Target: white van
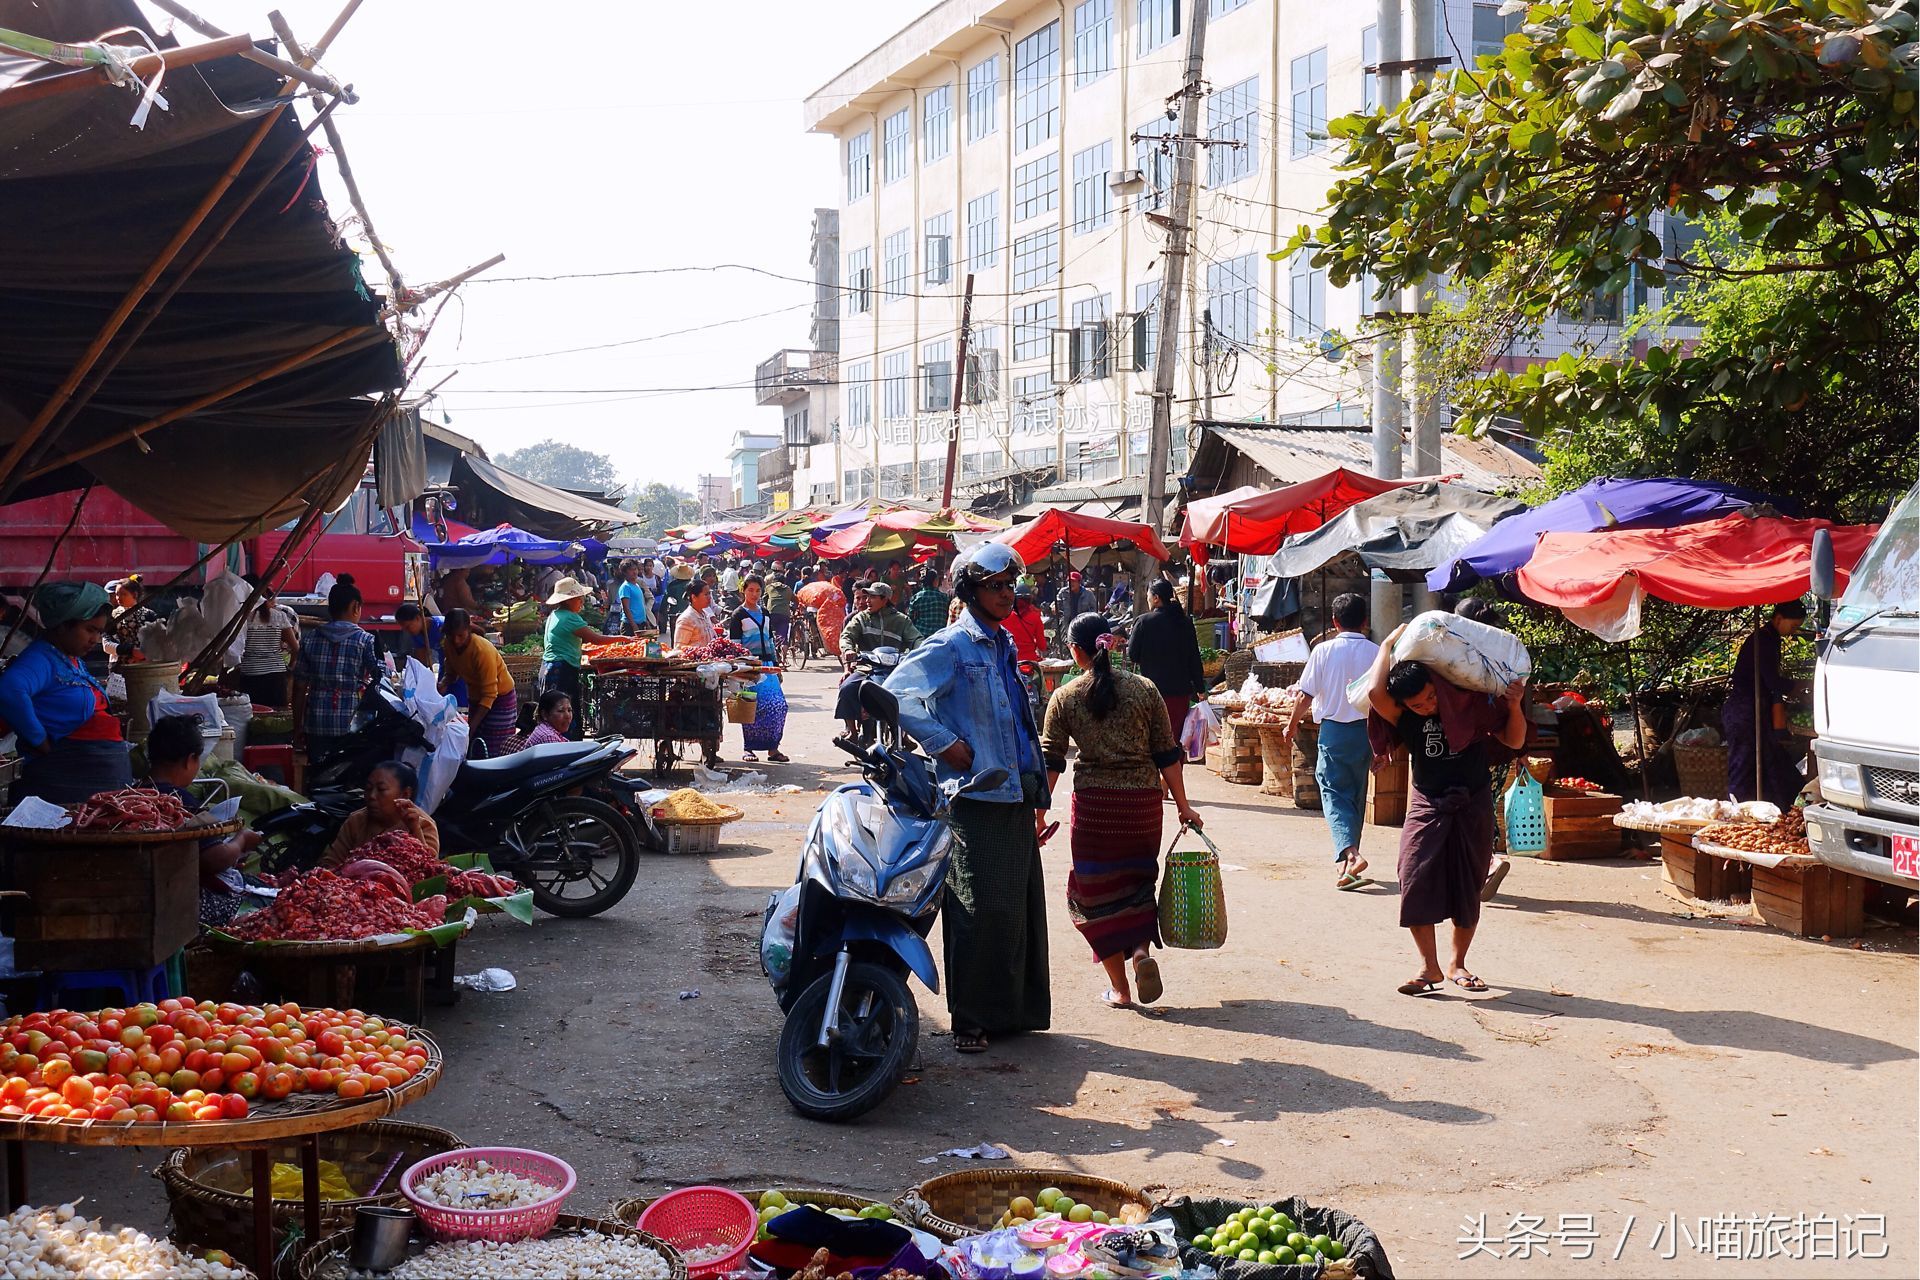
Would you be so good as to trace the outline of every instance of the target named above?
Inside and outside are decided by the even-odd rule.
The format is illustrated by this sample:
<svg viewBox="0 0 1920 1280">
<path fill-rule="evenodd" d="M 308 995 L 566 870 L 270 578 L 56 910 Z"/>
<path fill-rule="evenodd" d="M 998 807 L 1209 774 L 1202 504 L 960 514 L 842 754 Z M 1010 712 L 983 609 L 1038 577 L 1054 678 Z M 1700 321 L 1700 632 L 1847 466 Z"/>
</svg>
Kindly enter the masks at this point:
<svg viewBox="0 0 1920 1280">
<path fill-rule="evenodd" d="M 1854 570 L 1821 645 L 1814 682 L 1815 752 L 1822 802 L 1806 809 L 1807 836 L 1813 853 L 1822 862 L 1842 871 L 1910 889 L 1920 887 L 1920 600 L 1920 486 L 1898 503 Z M 1824 531 L 1815 535 L 1813 591 L 1830 599 L 1834 581 L 1831 548 Z"/>
</svg>

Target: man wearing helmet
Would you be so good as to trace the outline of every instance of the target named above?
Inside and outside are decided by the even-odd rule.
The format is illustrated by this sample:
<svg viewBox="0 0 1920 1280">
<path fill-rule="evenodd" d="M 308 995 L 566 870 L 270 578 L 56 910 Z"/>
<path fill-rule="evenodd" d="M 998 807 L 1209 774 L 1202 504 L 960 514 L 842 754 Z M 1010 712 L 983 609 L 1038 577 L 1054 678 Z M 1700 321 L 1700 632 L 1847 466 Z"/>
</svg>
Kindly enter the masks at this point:
<svg viewBox="0 0 1920 1280">
<path fill-rule="evenodd" d="M 1002 626 L 1013 610 L 1015 581 L 1025 570 L 1020 557 L 1005 545 L 988 541 L 960 555 L 953 569 L 956 596 L 966 604 L 961 617 L 913 650 L 885 683 L 899 700 L 901 725 L 935 758 L 939 779 L 970 779 L 993 768 L 1006 771 L 1002 784 L 954 800 L 951 812 L 953 842 L 943 905 L 947 996 L 956 1048 L 965 1054 L 985 1051 L 989 1036 L 1043 1030 L 1051 1024 L 1044 886 L 1038 845 L 1049 799 L 1036 726 L 1016 665 L 1013 641 Z"/>
</svg>

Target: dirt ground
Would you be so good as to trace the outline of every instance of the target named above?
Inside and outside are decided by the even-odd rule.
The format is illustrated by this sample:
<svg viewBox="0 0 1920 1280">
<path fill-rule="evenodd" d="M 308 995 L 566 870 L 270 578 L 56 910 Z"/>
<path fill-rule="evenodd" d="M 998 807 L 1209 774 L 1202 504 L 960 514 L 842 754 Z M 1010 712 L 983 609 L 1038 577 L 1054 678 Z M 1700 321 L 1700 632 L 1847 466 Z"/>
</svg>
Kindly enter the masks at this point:
<svg viewBox="0 0 1920 1280">
<path fill-rule="evenodd" d="M 1416 968 L 1390 880 L 1398 832 L 1370 827 L 1364 849 L 1388 884 L 1355 895 L 1335 892 L 1321 817 L 1193 769 L 1188 784 L 1226 860 L 1232 939 L 1222 951 L 1169 953 L 1160 1016 L 1108 1010 L 1096 1001 L 1104 982 L 1065 914 L 1066 839 L 1048 846 L 1054 1028 L 967 1059 L 952 1052 L 941 997 L 923 992 L 924 1064 L 883 1108 L 850 1128 L 823 1127 L 789 1111 L 774 1076 L 779 1013 L 757 965 L 757 931 L 769 893 L 790 884 L 818 786 L 852 779 L 829 744 L 832 683 L 824 673 L 790 678 L 789 766 L 761 766 L 803 794 L 750 798 L 717 857 L 648 857 L 632 895 L 610 914 L 588 921 L 490 919 L 459 948 L 462 972 L 502 965 L 519 979 L 511 994 L 471 994 L 428 1019 L 450 1058 L 443 1084 L 404 1116 L 449 1127 L 471 1142 L 534 1146 L 563 1155 L 582 1175 L 574 1211 L 694 1181 L 833 1187 L 887 1193 L 970 1163 L 937 1153 L 994 1141 L 1029 1165 L 1077 1169 L 1172 1191 L 1301 1197 L 1355 1213 L 1380 1235 L 1400 1276 L 1617 1276 L 1920 1275 L 1916 1222 L 1916 941 L 1910 924 L 1826 944 L 1697 914 L 1661 892 L 1657 861 L 1519 862 L 1485 919 L 1471 961 L 1493 991 L 1411 1000 L 1393 989 Z M 32 1151 L 33 1200 L 79 1197 L 118 1220 L 159 1227 L 166 1211 L 150 1153 Z"/>
</svg>

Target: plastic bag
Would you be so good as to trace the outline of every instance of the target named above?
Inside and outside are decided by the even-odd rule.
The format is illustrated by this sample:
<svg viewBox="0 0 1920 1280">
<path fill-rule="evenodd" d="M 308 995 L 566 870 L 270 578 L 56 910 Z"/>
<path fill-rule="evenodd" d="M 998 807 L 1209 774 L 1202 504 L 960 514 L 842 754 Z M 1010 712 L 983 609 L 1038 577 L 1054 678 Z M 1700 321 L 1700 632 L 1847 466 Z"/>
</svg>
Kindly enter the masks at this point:
<svg viewBox="0 0 1920 1280">
<path fill-rule="evenodd" d="M 1527 768 L 1519 768 L 1516 779 L 1503 798 L 1503 812 L 1508 852 L 1519 854 L 1538 854 L 1546 851 L 1547 837 L 1542 787 Z"/>
<path fill-rule="evenodd" d="M 802 885 L 796 883 L 783 892 L 771 896 L 763 925 L 761 944 L 761 959 L 763 970 L 776 991 L 784 990 L 791 970 L 792 948 L 797 928 L 797 918 Z"/>
<path fill-rule="evenodd" d="M 1189 763 L 1204 763 L 1208 740 L 1206 720 L 1197 705 L 1188 712 L 1180 729 L 1179 742 Z"/>
<path fill-rule="evenodd" d="M 408 658 L 402 688 L 403 702 L 412 718 L 423 726 L 428 748 L 407 751 L 405 760 L 419 772 L 421 786 L 414 802 L 431 815 L 447 794 L 466 756 L 470 738 L 470 729 L 455 703 L 439 694 L 433 674 L 416 659 Z"/>
<path fill-rule="evenodd" d="M 1493 694 L 1501 693 L 1512 681 L 1525 679 L 1532 673 L 1531 659 L 1523 643 L 1509 632 L 1444 611 L 1432 611 L 1418 615 L 1402 632 L 1394 647 L 1394 661 L 1419 660 L 1458 687 Z"/>
<path fill-rule="evenodd" d="M 229 727 L 219 706 L 218 695 L 211 693 L 193 696 L 162 690 L 154 695 L 149 704 L 149 718 L 154 723 L 168 716 L 191 715 L 216 729 Z"/>
</svg>

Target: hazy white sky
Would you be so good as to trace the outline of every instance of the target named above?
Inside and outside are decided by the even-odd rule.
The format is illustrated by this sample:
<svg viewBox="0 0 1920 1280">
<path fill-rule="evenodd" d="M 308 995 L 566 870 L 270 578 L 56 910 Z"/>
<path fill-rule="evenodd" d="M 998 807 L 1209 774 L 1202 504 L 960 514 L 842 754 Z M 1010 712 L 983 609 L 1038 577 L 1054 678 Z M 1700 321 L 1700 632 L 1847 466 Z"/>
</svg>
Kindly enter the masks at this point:
<svg viewBox="0 0 1920 1280">
<path fill-rule="evenodd" d="M 672 268 L 737 262 L 806 277 L 811 209 L 835 203 L 836 157 L 831 141 L 801 132 L 801 99 L 928 6 L 928 0 L 740 0 L 727 4 L 650 0 L 553 0 L 543 6 L 485 0 L 366 0 L 322 64 L 362 98 L 334 113 L 374 221 L 409 284 L 428 284 L 504 251 L 493 277 Z M 697 473 L 720 473 L 734 431 L 778 432 L 777 410 L 755 407 L 750 389 L 647 395 L 648 389 L 750 383 L 755 363 L 782 347 L 806 345 L 811 286 L 728 270 L 555 282 L 471 283 L 441 317 L 420 386 L 460 368 L 441 394 L 452 426 L 498 453 L 551 436 L 609 454 L 627 479 L 691 485 Z M 272 36 L 266 13 L 277 6 L 300 39 L 316 39 L 345 0 L 190 0 L 190 7 L 226 30 Z M 320 170 L 336 214 L 350 210 L 330 163 Z M 630 341 L 775 311 L 773 315 L 676 337 Z M 598 351 L 514 359 L 608 343 L 628 343 Z"/>
</svg>

